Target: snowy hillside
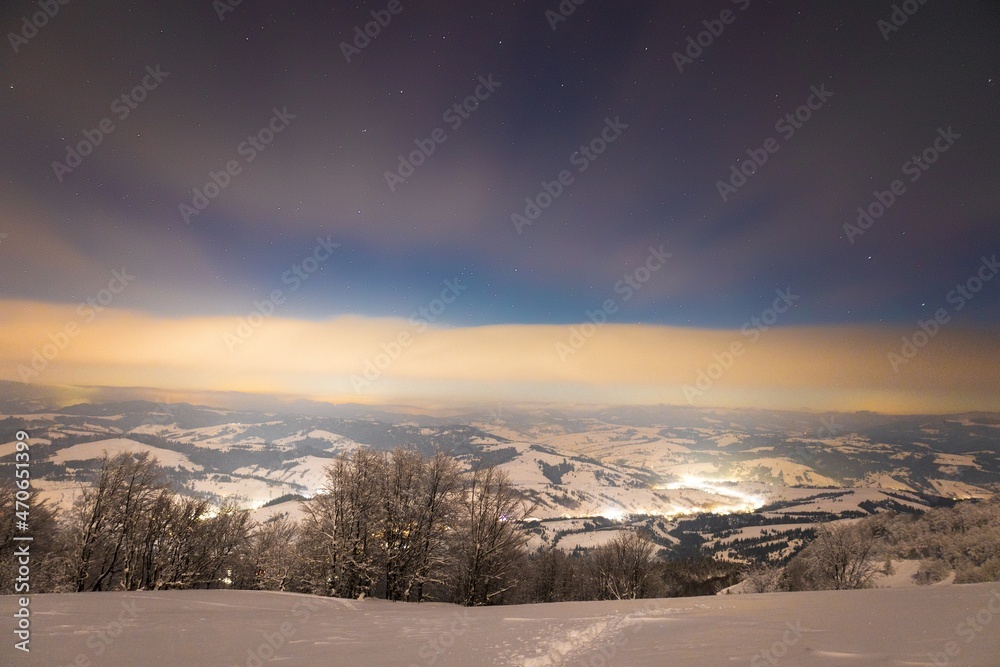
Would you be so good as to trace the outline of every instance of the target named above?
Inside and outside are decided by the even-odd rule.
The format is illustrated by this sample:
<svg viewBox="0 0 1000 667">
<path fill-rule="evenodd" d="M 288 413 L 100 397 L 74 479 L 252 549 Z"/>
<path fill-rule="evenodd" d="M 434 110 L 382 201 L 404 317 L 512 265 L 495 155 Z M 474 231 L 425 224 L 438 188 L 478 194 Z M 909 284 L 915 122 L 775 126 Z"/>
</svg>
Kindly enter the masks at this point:
<svg viewBox="0 0 1000 667">
<path fill-rule="evenodd" d="M 536 505 L 536 545 L 587 546 L 614 536 L 617 523 L 625 521 L 651 529 L 661 544 L 704 542 L 721 556 L 737 558 L 714 530 L 691 527 L 686 537 L 677 532 L 679 519 L 692 514 L 725 514 L 761 510 L 772 524 L 764 534 L 759 524 L 725 526 L 728 541 L 746 538 L 762 544 L 764 535 L 773 535 L 774 553 L 788 555 L 801 541 L 801 524 L 864 515 L 879 508 L 922 509 L 944 499 L 985 497 L 1000 486 L 1000 431 L 990 416 L 892 417 L 864 413 L 826 417 L 801 413 L 701 410 L 664 406 L 602 410 L 507 409 L 442 418 L 404 413 L 332 417 L 131 401 L 44 408 L 8 415 L 0 432 L 0 465 L 13 460 L 13 434 L 20 428 L 31 434 L 35 484 L 45 497 L 66 509 L 93 474 L 102 452 L 149 451 L 167 468 L 182 493 L 256 509 L 258 519 L 280 513 L 298 514 L 294 503 L 266 504 L 291 496 L 311 497 L 324 486 L 324 470 L 338 455 L 363 447 L 385 450 L 407 445 L 427 454 L 439 449 L 455 457 L 464 468 L 498 464 Z"/>
<path fill-rule="evenodd" d="M 45 595 L 32 597 L 31 653 L 16 655 L 9 640 L 0 649 L 3 664 L 42 666 L 78 664 L 164 666 L 281 665 L 363 667 L 455 666 L 542 667 L 552 665 L 618 665 L 624 667 L 756 665 L 996 665 L 1000 650 L 1000 588 L 995 583 L 895 589 L 768 594 L 467 608 L 444 604 L 391 603 L 379 600 L 350 601 L 282 593 L 238 591 L 174 591 Z M 9 618 L 16 608 L 14 596 L 0 597 L 0 615 Z"/>
</svg>

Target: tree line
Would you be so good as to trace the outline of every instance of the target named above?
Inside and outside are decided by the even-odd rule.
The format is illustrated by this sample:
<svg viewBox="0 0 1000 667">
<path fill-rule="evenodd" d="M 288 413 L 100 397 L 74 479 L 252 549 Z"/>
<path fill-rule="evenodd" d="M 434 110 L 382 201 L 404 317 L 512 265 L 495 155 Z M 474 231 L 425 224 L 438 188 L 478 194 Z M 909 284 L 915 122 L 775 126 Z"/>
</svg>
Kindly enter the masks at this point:
<svg viewBox="0 0 1000 667">
<path fill-rule="evenodd" d="M 825 523 L 817 528 L 815 539 L 782 568 L 763 567 L 752 570 L 747 579 L 747 592 L 789 591 L 868 588 L 878 584 L 878 576 L 894 574 L 893 560 L 919 561 L 914 583 L 934 583 L 954 574 L 956 584 L 1000 581 L 1000 493 L 981 501 L 963 501 L 951 507 L 934 508 L 922 513 L 887 511 L 858 520 Z"/>
<path fill-rule="evenodd" d="M 215 507 L 206 500 L 182 495 L 171 488 L 169 476 L 149 453 L 104 454 L 93 480 L 65 513 L 31 495 L 32 592 L 67 592 L 209 588 L 229 588 L 288 591 L 349 598 L 370 597 L 417 602 L 428 600 L 478 605 L 597 599 L 627 599 L 711 592 L 737 581 L 739 566 L 705 559 L 701 562 L 667 562 L 656 544 L 641 533 L 628 529 L 603 546 L 570 554 L 559 549 L 529 550 L 534 506 L 499 468 L 491 465 L 464 472 L 454 459 L 440 452 L 428 457 L 409 447 L 385 452 L 359 448 L 334 460 L 325 472 L 323 489 L 301 503 L 302 519 L 295 522 L 283 514 L 260 523 L 234 504 Z M 14 553 L 13 490 L 12 486 L 0 496 L 0 556 L 7 563 Z M 0 569 L 0 593 L 13 592 L 14 579 L 11 569 Z"/>
</svg>

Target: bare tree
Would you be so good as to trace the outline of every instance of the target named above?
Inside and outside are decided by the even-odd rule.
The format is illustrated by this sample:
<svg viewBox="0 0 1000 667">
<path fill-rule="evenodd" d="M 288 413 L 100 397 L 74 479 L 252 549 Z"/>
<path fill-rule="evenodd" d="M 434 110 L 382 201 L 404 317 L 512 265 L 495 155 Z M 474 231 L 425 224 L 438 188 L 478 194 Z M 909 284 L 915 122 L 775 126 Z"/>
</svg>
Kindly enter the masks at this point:
<svg viewBox="0 0 1000 667">
<path fill-rule="evenodd" d="M 495 467 L 476 470 L 466 479 L 458 517 L 458 574 L 456 600 L 464 605 L 478 605 L 495 604 L 502 600 L 502 595 L 515 585 L 513 574 L 517 564 L 524 556 L 524 549 L 529 537 L 520 524 L 534 509 L 515 488 L 505 472 Z"/>
<path fill-rule="evenodd" d="M 202 523 L 209 512 L 210 506 L 207 500 L 188 498 L 174 498 L 169 515 L 167 531 L 170 538 L 163 541 L 159 548 L 153 588 L 188 588 L 197 577 L 195 559 L 191 549 L 192 545 L 202 532 Z"/>
<path fill-rule="evenodd" d="M 297 574 L 298 566 L 299 531 L 297 525 L 285 515 L 279 515 L 256 526 L 250 536 L 247 547 L 241 555 L 240 563 L 242 570 L 238 576 L 234 576 L 234 587 L 241 588 L 284 591 L 288 590 Z"/>
<path fill-rule="evenodd" d="M 660 592 L 663 583 L 655 577 L 656 567 L 654 556 L 656 545 L 640 536 L 636 530 L 621 533 L 608 543 L 594 549 L 587 561 L 587 568 L 594 586 L 596 599 L 634 599 L 648 597 Z"/>
<path fill-rule="evenodd" d="M 316 592 L 342 597 L 355 597 L 361 594 L 371 595 L 380 574 L 378 520 L 382 507 L 385 459 L 381 454 L 361 447 L 351 455 L 343 455 L 327 468 L 325 486 L 322 492 L 302 505 L 306 516 L 302 526 L 308 536 L 305 547 L 314 575 L 311 588 Z"/>
<path fill-rule="evenodd" d="M 420 506 L 416 545 L 418 555 L 412 577 L 411 599 L 419 602 L 423 599 L 427 585 L 443 583 L 450 564 L 448 542 L 456 516 L 458 496 L 461 490 L 458 466 L 454 459 L 439 451 L 424 465 L 419 502 Z"/>
<path fill-rule="evenodd" d="M 214 514 L 197 521 L 193 530 L 188 533 L 186 543 L 181 546 L 181 550 L 189 555 L 189 570 L 187 579 L 183 583 L 184 587 L 210 588 L 230 584 L 233 571 L 238 567 L 240 553 L 246 548 L 252 524 L 249 511 L 240 508 L 234 504 L 226 504 L 216 510 Z"/>
<path fill-rule="evenodd" d="M 69 580 L 66 571 L 66 562 L 63 556 L 63 541 L 58 524 L 58 512 L 48 501 L 40 499 L 37 488 L 28 491 L 18 489 L 12 479 L 0 480 L 0 562 L 5 564 L 0 570 L 0 594 L 8 594 L 25 591 L 15 589 L 17 572 L 15 552 L 21 542 L 15 541 L 14 537 L 30 534 L 32 538 L 30 550 L 31 566 L 30 592 L 60 592 L 68 588 Z M 19 490 L 23 501 L 30 508 L 27 522 L 31 533 L 18 529 L 15 512 L 24 507 L 16 504 Z M 27 501 L 23 500 L 27 492 Z"/>
<path fill-rule="evenodd" d="M 79 498 L 74 510 L 76 546 L 75 551 L 75 578 L 77 591 L 91 590 L 96 591 L 114 588 L 128 558 L 129 552 L 140 539 L 139 532 L 143 520 L 166 485 L 160 468 L 148 452 L 139 453 L 123 452 L 112 458 L 105 452 L 96 482 Z"/>
<path fill-rule="evenodd" d="M 419 563 L 421 539 L 420 535 L 422 482 L 424 462 L 418 451 L 411 449 L 398 448 L 386 457 L 382 487 L 382 511 L 376 519 L 378 532 L 381 537 L 379 544 L 385 594 L 386 599 L 405 600 L 409 595 Z"/>
<path fill-rule="evenodd" d="M 746 574 L 743 580 L 743 591 L 749 594 L 788 591 L 788 585 L 784 568 L 764 564 L 752 568 Z"/>
<path fill-rule="evenodd" d="M 575 600 L 583 597 L 582 585 L 583 573 L 580 565 L 582 558 L 568 555 L 562 548 L 549 548 L 528 556 L 526 563 L 527 567 L 524 575 L 519 583 L 520 594 L 518 603 L 555 602 Z"/>
<path fill-rule="evenodd" d="M 815 540 L 799 555 L 799 564 L 791 569 L 797 581 L 797 587 L 840 590 L 866 588 L 881 566 L 879 559 L 879 545 L 885 533 L 881 522 L 867 520 L 854 523 L 828 523 L 819 527 Z"/>
</svg>

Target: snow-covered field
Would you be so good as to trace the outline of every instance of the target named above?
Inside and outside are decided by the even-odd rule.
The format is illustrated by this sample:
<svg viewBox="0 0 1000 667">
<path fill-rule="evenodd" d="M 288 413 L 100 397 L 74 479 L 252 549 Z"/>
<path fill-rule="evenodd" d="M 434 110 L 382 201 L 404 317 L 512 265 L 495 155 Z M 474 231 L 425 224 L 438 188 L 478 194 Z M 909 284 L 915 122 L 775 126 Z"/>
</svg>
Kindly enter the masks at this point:
<svg viewBox="0 0 1000 667">
<path fill-rule="evenodd" d="M 151 446 L 126 438 L 114 438 L 76 445 L 59 451 L 51 458 L 54 463 L 63 463 L 75 461 L 84 461 L 100 458 L 105 452 L 112 457 L 124 451 L 129 451 L 135 453 L 147 452 L 158 459 L 160 465 L 188 470 L 201 470 L 201 466 L 194 464 L 185 455 L 169 450 Z"/>
<path fill-rule="evenodd" d="M 698 666 L 743 665 L 1000 665 L 1000 584 L 979 584 L 857 591 L 835 591 L 608 602 L 561 603 L 469 609 L 443 604 L 404 604 L 378 600 L 346 601 L 282 593 L 238 591 L 178 591 L 41 595 L 31 598 L 31 653 L 13 649 L 12 619 L 16 601 L 13 596 L 0 597 L 0 615 L 5 619 L 0 661 L 4 665 L 220 666 L 245 665 L 408 667 L 429 665 L 472 667 L 487 665 L 538 667 L 547 665 Z"/>
</svg>

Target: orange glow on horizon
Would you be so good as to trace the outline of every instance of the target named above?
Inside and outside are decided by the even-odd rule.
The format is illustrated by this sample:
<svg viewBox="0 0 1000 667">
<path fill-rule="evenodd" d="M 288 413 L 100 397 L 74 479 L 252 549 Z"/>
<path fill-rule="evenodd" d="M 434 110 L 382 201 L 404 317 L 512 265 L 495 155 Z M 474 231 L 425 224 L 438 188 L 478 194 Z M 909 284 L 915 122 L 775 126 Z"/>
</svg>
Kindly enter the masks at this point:
<svg viewBox="0 0 1000 667">
<path fill-rule="evenodd" d="M 657 404 L 902 413 L 1000 410 L 999 341 L 987 332 L 951 327 L 943 330 L 896 374 L 886 356 L 897 349 L 908 329 L 870 326 L 787 327 L 763 331 L 755 342 L 740 332 L 633 324 L 608 324 L 594 329 L 591 336 L 571 338 L 574 327 L 554 325 L 505 325 L 417 330 L 407 320 L 345 316 L 323 321 L 270 317 L 243 338 L 237 336 L 238 317 L 165 318 L 121 309 L 108 309 L 86 323 L 72 306 L 4 300 L 0 304 L 0 378 L 41 384 L 155 388 L 172 391 L 213 391 L 292 396 L 341 403 L 471 404 L 501 401 L 594 404 Z M 728 351 L 738 341 L 743 353 L 730 359 Z M 410 334 L 406 346 L 394 346 L 401 333 Z"/>
</svg>

